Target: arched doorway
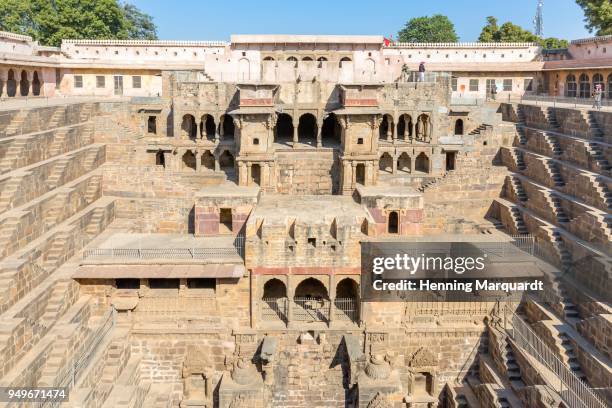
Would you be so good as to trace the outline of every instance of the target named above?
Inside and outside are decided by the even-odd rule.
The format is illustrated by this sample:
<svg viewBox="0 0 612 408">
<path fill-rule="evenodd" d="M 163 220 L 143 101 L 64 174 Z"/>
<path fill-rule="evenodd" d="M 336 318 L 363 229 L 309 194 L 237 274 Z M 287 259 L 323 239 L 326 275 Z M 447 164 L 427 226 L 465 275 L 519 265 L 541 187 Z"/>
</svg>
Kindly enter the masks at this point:
<svg viewBox="0 0 612 408">
<path fill-rule="evenodd" d="M 219 157 L 219 166 L 221 170 L 225 173 L 228 179 L 232 179 L 235 175 L 235 170 L 234 157 L 229 151 L 225 150 Z"/>
<path fill-rule="evenodd" d="M 276 278 L 274 278 L 267 281 L 264 285 L 262 299 L 262 320 L 267 321 L 276 321 L 279 319 L 286 324 L 287 322 L 287 311 L 288 303 L 286 286 L 282 281 Z"/>
<path fill-rule="evenodd" d="M 429 159 L 427 155 L 423 152 L 422 152 L 416 157 L 415 164 L 415 170 L 420 172 L 429 173 Z"/>
<path fill-rule="evenodd" d="M 326 62 L 327 62 L 327 58 L 323 57 L 319 57 L 318 59 L 317 57 L 318 67 L 318 68 L 322 68 L 323 67 L 323 63 Z"/>
<path fill-rule="evenodd" d="M 399 216 L 397 211 L 391 211 L 388 215 L 388 219 L 387 232 L 390 234 L 398 234 L 399 230 Z"/>
<path fill-rule="evenodd" d="M 381 172 L 388 173 L 392 173 L 393 169 L 393 159 L 389 153 L 388 152 L 384 152 L 380 158 L 379 161 L 379 171 Z"/>
<path fill-rule="evenodd" d="M 329 318 L 329 298 L 327 290 L 320 280 L 313 278 L 307 278 L 298 284 L 295 290 L 294 301 L 295 306 L 293 316 L 296 321 L 307 322 L 328 322 Z"/>
<path fill-rule="evenodd" d="M 250 80 L 250 63 L 248 59 L 246 58 L 242 58 L 239 60 L 238 69 L 238 79 L 241 80 Z"/>
<path fill-rule="evenodd" d="M 10 97 L 15 97 L 16 95 L 17 83 L 16 84 L 15 74 L 14 72 L 11 68 L 8 72 L 7 81 L 7 95 Z"/>
<path fill-rule="evenodd" d="M 383 116 L 381 124 L 379 128 L 379 138 L 380 140 L 384 139 L 388 140 L 392 140 L 393 132 L 393 120 L 391 116 L 392 115 L 385 114 Z"/>
<path fill-rule="evenodd" d="M 457 135 L 463 135 L 464 130 L 463 129 L 463 120 L 461 119 L 457 119 L 455 122 L 454 130 L 454 134 Z"/>
<path fill-rule="evenodd" d="M 344 278 L 336 285 L 335 310 L 336 312 L 334 316 L 337 320 L 355 323 L 359 322 L 359 286 L 357 282 L 350 278 Z"/>
<path fill-rule="evenodd" d="M 292 117 L 285 113 L 280 113 L 277 118 L 275 130 L 275 142 L 282 144 L 292 146 L 294 128 L 293 123 Z"/>
<path fill-rule="evenodd" d="M 341 147 L 341 131 L 340 126 L 334 113 L 330 113 L 329 115 L 324 118 L 321 131 L 322 135 L 321 135 L 323 147 Z"/>
<path fill-rule="evenodd" d="M 411 171 L 411 159 L 409 155 L 405 152 L 404 152 L 398 157 L 397 164 L 397 171 L 400 172 L 410 173 Z"/>
<path fill-rule="evenodd" d="M 156 165 L 165 168 L 165 156 L 163 151 L 161 150 L 159 150 L 156 154 Z"/>
<path fill-rule="evenodd" d="M 374 73 L 375 71 L 376 65 L 374 60 L 370 58 L 369 58 L 365 60 L 364 67 L 365 71 L 370 73 Z"/>
<path fill-rule="evenodd" d="M 251 165 L 251 181 L 256 185 L 261 185 L 261 166 L 256 163 Z"/>
<path fill-rule="evenodd" d="M 297 68 L 298 64 L 298 59 L 296 57 L 292 56 L 291 56 L 287 58 L 287 61 L 292 62 L 294 67 Z"/>
<path fill-rule="evenodd" d="M 213 154 L 208 150 L 202 154 L 201 159 L 201 167 L 210 170 L 215 170 L 215 159 Z"/>
<path fill-rule="evenodd" d="M 27 74 L 25 70 L 21 72 L 20 87 L 20 95 L 23 96 L 28 96 L 29 94 L 29 82 Z"/>
<path fill-rule="evenodd" d="M 356 177 L 355 177 L 357 185 L 358 184 L 365 185 L 365 164 L 361 163 L 360 163 L 356 165 L 356 170 L 355 168 L 356 173 Z"/>
<path fill-rule="evenodd" d="M 416 129 L 416 140 L 427 141 L 430 133 L 430 120 L 428 114 L 422 114 L 417 118 Z"/>
<path fill-rule="evenodd" d="M 347 57 L 344 57 L 340 59 L 339 64 L 339 68 L 341 68 L 348 67 L 349 65 L 348 63 L 352 62 L 351 58 Z"/>
<path fill-rule="evenodd" d="M 576 97 L 577 95 L 577 87 L 576 78 L 573 74 L 569 74 L 566 78 L 565 91 L 565 96 L 570 97 Z"/>
<path fill-rule="evenodd" d="M 196 169 L 196 158 L 194 154 L 190 151 L 186 151 L 183 155 L 182 160 L 182 170 L 185 171 L 195 171 Z"/>
<path fill-rule="evenodd" d="M 233 119 L 229 114 L 225 114 L 221 116 L 220 132 L 223 140 L 230 140 L 234 139 L 235 127 Z"/>
<path fill-rule="evenodd" d="M 216 127 L 213 116 L 206 114 L 202 116 L 200 124 L 200 138 L 204 139 L 213 140 L 215 139 Z"/>
<path fill-rule="evenodd" d="M 41 88 L 41 84 L 37 70 L 36 72 L 35 70 L 33 74 L 32 87 L 32 92 L 34 96 L 39 96 L 40 94 Z"/>
<path fill-rule="evenodd" d="M 195 140 L 197 136 L 197 125 L 194 116 L 189 114 L 183 116 L 181 127 L 182 133 L 183 138 Z"/>
<path fill-rule="evenodd" d="M 588 75 L 584 73 L 580 75 L 579 80 L 579 97 L 584 98 L 589 98 L 590 94 L 591 88 Z"/>
<path fill-rule="evenodd" d="M 298 129 L 298 138 L 299 142 L 311 145 L 312 146 L 316 146 L 316 139 L 317 125 L 315 116 L 309 113 L 307 113 L 300 116 L 299 120 Z"/>
</svg>

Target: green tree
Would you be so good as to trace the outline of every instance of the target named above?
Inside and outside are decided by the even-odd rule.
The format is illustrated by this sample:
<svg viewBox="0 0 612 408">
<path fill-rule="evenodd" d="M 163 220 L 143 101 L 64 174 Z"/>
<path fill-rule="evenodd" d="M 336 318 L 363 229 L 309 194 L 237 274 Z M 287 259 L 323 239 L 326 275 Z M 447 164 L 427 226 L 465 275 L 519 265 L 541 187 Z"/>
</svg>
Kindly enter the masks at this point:
<svg viewBox="0 0 612 408">
<path fill-rule="evenodd" d="M 151 16 L 143 12 L 133 5 L 126 2 L 123 6 L 124 14 L 127 20 L 128 37 L 132 39 L 136 39 L 157 40 L 157 29 Z"/>
<path fill-rule="evenodd" d="M 413 18 L 406 23 L 403 29 L 398 32 L 398 41 L 403 42 L 457 42 L 458 38 L 453 23 L 449 20 L 447 16 L 437 14 L 430 17 L 428 16 Z"/>
<path fill-rule="evenodd" d="M 498 41 L 503 42 L 537 42 L 538 37 L 531 32 L 526 30 L 521 27 L 510 22 L 506 22 L 500 26 L 499 31 L 499 37 Z"/>
<path fill-rule="evenodd" d="M 586 23 L 585 27 L 591 32 L 595 32 L 595 34 L 599 36 L 608 35 L 612 35 L 612 2 L 609 0 L 577 0 L 577 4 L 582 8 L 585 14 L 585 18 L 584 20 Z"/>
<path fill-rule="evenodd" d="M 479 42 L 495 42 L 499 41 L 499 28 L 496 17 L 491 16 L 487 16 L 487 25 L 484 26 L 478 39 Z"/>
<path fill-rule="evenodd" d="M 547 37 L 549 38 L 539 39 L 539 41 L 538 41 L 541 46 L 546 49 L 552 49 L 567 48 L 569 45 L 568 41 L 566 40 L 553 37 Z"/>
<path fill-rule="evenodd" d="M 62 39 L 131 39 L 150 38 L 155 35 L 155 27 L 150 17 L 131 5 L 122 5 L 115 0 L 0 0 L 0 29 L 3 30 L 31 36 L 42 44 L 47 45 L 59 46 Z"/>
</svg>

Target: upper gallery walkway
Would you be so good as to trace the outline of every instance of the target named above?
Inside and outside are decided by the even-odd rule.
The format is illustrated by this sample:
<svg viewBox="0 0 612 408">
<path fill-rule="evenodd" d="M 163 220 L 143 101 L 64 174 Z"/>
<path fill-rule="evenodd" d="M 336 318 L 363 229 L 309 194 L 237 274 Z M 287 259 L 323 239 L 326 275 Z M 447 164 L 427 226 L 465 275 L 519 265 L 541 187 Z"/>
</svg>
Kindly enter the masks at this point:
<svg viewBox="0 0 612 408">
<path fill-rule="evenodd" d="M 129 97 L 79 96 L 55 96 L 51 97 L 41 96 L 37 96 L 33 97 L 0 98 L 0 111 L 9 111 L 19 109 L 28 109 L 51 106 L 55 106 L 78 103 L 107 102 L 119 102 L 131 100 Z"/>
</svg>

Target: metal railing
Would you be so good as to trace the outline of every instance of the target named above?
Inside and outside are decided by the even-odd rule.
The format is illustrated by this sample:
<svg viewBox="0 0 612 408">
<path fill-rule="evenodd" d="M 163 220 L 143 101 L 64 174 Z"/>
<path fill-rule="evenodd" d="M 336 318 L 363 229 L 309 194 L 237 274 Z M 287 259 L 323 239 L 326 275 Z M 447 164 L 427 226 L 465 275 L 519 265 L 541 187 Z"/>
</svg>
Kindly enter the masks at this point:
<svg viewBox="0 0 612 408">
<path fill-rule="evenodd" d="M 244 236 L 237 236 L 234 240 L 231 246 L 220 247 L 178 248 L 96 248 L 84 250 L 82 256 L 83 260 L 101 259 L 105 258 L 120 259 L 216 259 L 238 255 L 244 256 L 244 244 L 245 240 Z"/>
<path fill-rule="evenodd" d="M 521 347 L 538 361 L 555 374 L 558 378 L 559 382 L 551 381 L 552 388 L 573 408 L 605 408 L 606 404 L 598 395 L 572 372 L 568 368 L 547 345 L 538 336 L 521 317 L 504 307 L 504 318 L 505 328 L 507 332 L 517 345 Z M 508 325 L 509 320 L 511 324 Z"/>
<path fill-rule="evenodd" d="M 536 94 L 525 94 L 520 97 L 520 102 L 535 102 L 535 104 L 542 103 L 553 104 L 553 108 L 557 104 L 567 104 L 575 106 L 573 107 L 578 107 L 578 105 L 587 105 L 594 106 L 594 100 L 593 98 L 561 96 L 556 96 Z M 612 99 L 606 98 L 602 98 L 601 102 L 601 106 L 612 106 Z"/>
<path fill-rule="evenodd" d="M 292 307 L 293 307 L 293 318 L 295 321 L 306 322 L 329 322 L 330 302 L 328 299 L 309 297 L 295 297 Z"/>
<path fill-rule="evenodd" d="M 265 321 L 276 321 L 280 320 L 287 324 L 288 319 L 287 315 L 288 309 L 288 299 L 285 297 L 275 297 L 271 298 L 263 298 L 262 301 L 261 315 L 261 319 Z"/>
<path fill-rule="evenodd" d="M 334 301 L 335 308 L 334 319 L 341 321 L 354 323 L 358 323 L 359 313 L 358 302 L 356 298 L 336 298 Z"/>
</svg>

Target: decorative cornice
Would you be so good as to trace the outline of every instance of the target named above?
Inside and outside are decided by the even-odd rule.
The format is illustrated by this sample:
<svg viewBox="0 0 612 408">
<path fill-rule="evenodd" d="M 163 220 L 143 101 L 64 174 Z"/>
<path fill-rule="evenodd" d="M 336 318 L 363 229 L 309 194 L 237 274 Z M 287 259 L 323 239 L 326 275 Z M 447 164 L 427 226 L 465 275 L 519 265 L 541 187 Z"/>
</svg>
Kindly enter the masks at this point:
<svg viewBox="0 0 612 408">
<path fill-rule="evenodd" d="M 569 43 L 574 44 L 579 44 L 590 43 L 608 41 L 612 41 L 612 35 L 606 35 L 604 36 L 598 36 L 592 37 L 573 40 Z"/>
<path fill-rule="evenodd" d="M 4 38 L 11 39 L 19 41 L 27 42 L 31 42 L 33 41 L 32 37 L 26 35 L 22 35 L 14 33 L 4 31 L 0 31 L 0 38 Z"/>
<path fill-rule="evenodd" d="M 433 42 L 431 43 L 422 43 L 398 42 L 389 44 L 383 48 L 408 48 L 412 49 L 419 48 L 527 48 L 539 45 L 537 43 L 523 42 L 458 42 L 454 43 L 450 42 L 438 43 Z"/>
<path fill-rule="evenodd" d="M 99 40 L 83 39 L 64 39 L 61 46 L 70 44 L 73 45 L 91 45 L 114 46 L 167 46 L 171 47 L 190 46 L 211 47 L 226 46 L 230 43 L 223 41 L 185 41 L 163 40 L 123 40 L 103 39 Z"/>
</svg>

